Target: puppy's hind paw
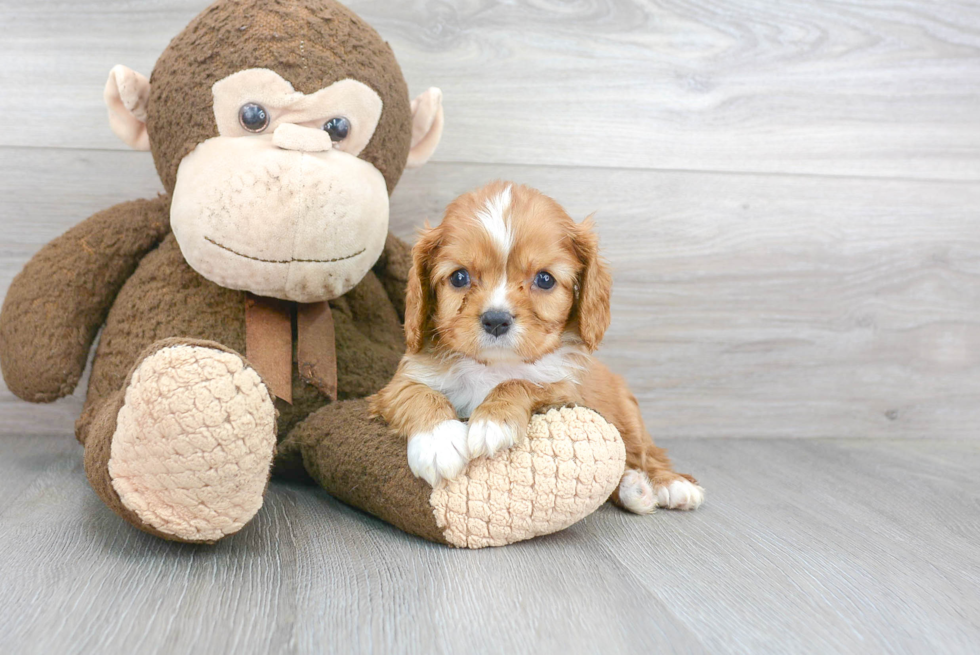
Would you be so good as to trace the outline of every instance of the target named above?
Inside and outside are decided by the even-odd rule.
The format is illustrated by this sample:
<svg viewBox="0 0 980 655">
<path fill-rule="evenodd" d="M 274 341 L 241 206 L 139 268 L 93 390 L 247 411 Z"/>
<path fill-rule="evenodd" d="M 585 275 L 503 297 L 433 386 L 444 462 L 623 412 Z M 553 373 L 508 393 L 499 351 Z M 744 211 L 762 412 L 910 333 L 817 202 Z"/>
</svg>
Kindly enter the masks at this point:
<svg viewBox="0 0 980 655">
<path fill-rule="evenodd" d="M 646 474 L 640 471 L 632 469 L 626 469 L 621 479 L 618 491 L 619 499 L 622 506 L 631 512 L 638 514 L 648 514 L 653 512 L 657 506 L 657 498 L 652 483 Z"/>
<path fill-rule="evenodd" d="M 683 478 L 677 478 L 665 484 L 656 487 L 657 505 L 664 508 L 682 510 L 694 510 L 701 506 L 705 496 L 703 488 Z"/>
<path fill-rule="evenodd" d="M 407 452 L 409 467 L 416 476 L 422 478 L 434 487 L 444 479 L 452 479 L 459 476 L 469 463 L 470 457 L 467 445 L 467 426 L 458 420 L 447 420 L 437 425 L 429 432 L 416 433 L 409 439 Z"/>
<path fill-rule="evenodd" d="M 667 509 L 688 510 L 697 509 L 704 501 L 704 490 L 699 486 L 683 478 L 678 477 L 667 482 L 652 482 L 645 472 L 633 469 L 627 469 L 622 477 L 618 490 L 620 504 L 626 509 L 637 514 L 650 514 L 658 507 Z"/>
</svg>

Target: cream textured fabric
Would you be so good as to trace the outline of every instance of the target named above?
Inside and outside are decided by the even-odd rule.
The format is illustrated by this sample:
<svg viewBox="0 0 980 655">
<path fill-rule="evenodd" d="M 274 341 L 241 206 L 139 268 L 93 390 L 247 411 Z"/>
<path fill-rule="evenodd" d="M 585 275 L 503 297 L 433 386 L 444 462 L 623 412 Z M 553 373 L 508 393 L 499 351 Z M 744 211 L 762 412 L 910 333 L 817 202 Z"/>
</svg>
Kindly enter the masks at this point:
<svg viewBox="0 0 980 655">
<path fill-rule="evenodd" d="M 578 407 L 557 409 L 532 417 L 526 441 L 489 459 L 481 458 L 473 461 L 462 477 L 441 483 L 434 490 L 430 499 L 438 526 L 444 530 L 444 536 L 453 546 L 473 548 L 504 545 L 564 529 L 598 508 L 609 496 L 620 482 L 625 466 L 625 448 L 616 428 L 592 410 Z"/>
<path fill-rule="evenodd" d="M 358 284 L 381 256 L 388 233 L 389 203 L 384 177 L 372 164 L 335 148 L 321 152 L 288 151 L 275 145 L 273 134 L 246 137 L 215 137 L 202 142 L 180 162 L 170 210 L 171 227 L 186 261 L 199 274 L 222 287 L 249 291 L 257 295 L 309 303 L 338 298 Z"/>
<path fill-rule="evenodd" d="M 411 147 L 406 165 L 407 168 L 418 168 L 425 164 L 434 153 L 441 138 L 444 125 L 444 112 L 442 104 L 442 91 L 435 87 L 431 87 L 413 100 L 411 106 L 413 122 Z"/>
<path fill-rule="evenodd" d="M 146 110 L 150 89 L 150 82 L 145 76 L 122 65 L 116 65 L 110 72 L 104 91 L 104 100 L 107 107 L 110 127 L 117 136 L 127 145 L 137 150 L 150 151 L 149 137 L 145 123 L 147 117 Z"/>
<path fill-rule="evenodd" d="M 126 390 L 124 404 L 117 417 L 108 466 L 113 485 L 124 505 L 157 530 L 191 541 L 212 541 L 240 530 L 261 507 L 276 443 L 276 413 L 269 393 L 256 372 L 233 353 L 197 346 L 181 345 L 161 349 L 143 360 L 135 371 Z"/>
</svg>

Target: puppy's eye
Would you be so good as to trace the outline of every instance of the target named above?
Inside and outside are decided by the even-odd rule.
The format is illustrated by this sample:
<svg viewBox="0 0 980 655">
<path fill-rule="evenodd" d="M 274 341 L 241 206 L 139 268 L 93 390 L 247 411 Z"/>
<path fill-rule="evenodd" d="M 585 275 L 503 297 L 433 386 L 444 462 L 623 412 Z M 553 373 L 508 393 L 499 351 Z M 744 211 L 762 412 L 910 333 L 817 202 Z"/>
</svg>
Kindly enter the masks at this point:
<svg viewBox="0 0 980 655">
<path fill-rule="evenodd" d="M 556 280 L 551 274 L 546 271 L 541 271 L 535 276 L 534 285 L 543 290 L 548 290 L 554 287 Z"/>
<path fill-rule="evenodd" d="M 462 288 L 467 286 L 470 282 L 470 278 L 468 272 L 464 269 L 459 269 L 451 274 L 449 278 L 451 285 L 457 288 Z"/>
<path fill-rule="evenodd" d="M 263 131 L 269 124 L 269 117 L 265 108 L 258 104 L 254 103 L 247 103 L 240 108 L 239 115 L 239 119 L 240 123 L 245 130 L 256 133 Z"/>
</svg>

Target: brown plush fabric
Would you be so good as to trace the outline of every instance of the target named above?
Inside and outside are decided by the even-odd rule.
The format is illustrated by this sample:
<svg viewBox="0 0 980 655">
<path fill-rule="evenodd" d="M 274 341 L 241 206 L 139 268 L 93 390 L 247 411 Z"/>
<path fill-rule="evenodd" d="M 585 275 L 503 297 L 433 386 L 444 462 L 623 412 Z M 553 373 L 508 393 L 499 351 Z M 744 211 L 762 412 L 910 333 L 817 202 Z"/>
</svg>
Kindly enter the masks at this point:
<svg viewBox="0 0 980 655">
<path fill-rule="evenodd" d="M 359 80 L 377 92 L 383 101 L 383 114 L 375 132 L 360 158 L 373 164 L 384 175 L 390 195 L 403 171 L 410 146 L 411 115 L 407 86 L 391 49 L 370 25 L 334 0 L 306 0 L 300 3 L 283 0 L 219 0 L 199 14 L 169 45 L 158 60 L 152 74 L 147 125 L 157 170 L 167 192 L 173 192 L 178 164 L 197 144 L 217 135 L 212 106 L 211 85 L 240 69 L 269 68 L 290 82 L 297 91 L 309 94 L 347 77 Z"/>
<path fill-rule="evenodd" d="M 306 470 L 328 493 L 346 503 L 363 510 L 405 531 L 439 543 L 448 543 L 436 522 L 430 499 L 432 488 L 424 481 L 414 476 L 408 465 L 406 439 L 390 432 L 382 422 L 368 418 L 367 400 L 352 400 L 323 407 L 297 426 L 290 434 L 283 445 L 290 451 L 300 450 Z"/>
<path fill-rule="evenodd" d="M 32 402 L 49 402 L 73 393 L 83 371 L 94 339 L 120 289 L 136 268 L 143 256 L 157 245 L 169 231 L 169 199 L 162 196 L 152 200 L 139 200 L 120 204 L 94 215 L 43 247 L 14 279 L 7 293 L 0 316 L 0 364 L 5 382 L 15 395 Z"/>
<path fill-rule="evenodd" d="M 76 425 L 77 435 L 82 439 L 89 423 L 106 399 L 122 387 L 144 350 L 156 342 L 171 337 L 217 342 L 240 354 L 245 354 L 245 293 L 216 286 L 193 271 L 184 260 L 174 237 L 170 234 L 156 250 L 147 255 L 119 293 L 106 321 L 95 358 L 84 410 Z M 404 277 L 408 271 L 391 257 L 392 264 L 378 268 L 382 278 L 372 271 L 350 292 L 330 302 L 336 335 L 338 391 L 339 398 L 361 398 L 377 392 L 393 375 L 404 349 L 402 327 L 394 304 L 385 291 L 387 279 Z M 315 388 L 303 381 L 295 365 L 292 372 L 293 404 L 280 406 L 279 432 L 282 437 L 298 422 L 328 402 Z M 400 251 L 407 246 L 393 237 L 389 241 L 392 251 Z"/>
<path fill-rule="evenodd" d="M 272 472 L 273 477 L 310 484 L 317 483 L 310 475 L 305 466 L 302 453 L 302 446 L 299 441 L 287 435 L 285 439 L 279 442 Z M 280 408 L 281 399 L 276 404 L 276 408 Z"/>
<path fill-rule="evenodd" d="M 408 274 L 412 265 L 412 251 L 409 245 L 389 232 L 384 250 L 373 268 L 374 272 L 382 282 L 386 292 L 396 310 L 400 321 L 404 322 L 407 284 Z"/>
</svg>

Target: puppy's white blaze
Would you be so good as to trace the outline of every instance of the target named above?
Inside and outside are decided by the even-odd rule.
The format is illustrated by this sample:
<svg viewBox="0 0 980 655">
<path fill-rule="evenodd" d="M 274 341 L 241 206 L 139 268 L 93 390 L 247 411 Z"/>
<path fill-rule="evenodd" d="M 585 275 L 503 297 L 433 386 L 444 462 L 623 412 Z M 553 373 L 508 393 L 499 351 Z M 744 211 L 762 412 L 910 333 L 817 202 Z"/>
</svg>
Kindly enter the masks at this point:
<svg viewBox="0 0 980 655">
<path fill-rule="evenodd" d="M 484 311 L 511 311 L 511 307 L 507 297 L 507 278 L 505 273 L 500 283 L 493 290 L 489 299 L 484 307 Z"/>
<path fill-rule="evenodd" d="M 588 357 L 580 345 L 564 346 L 532 363 L 517 361 L 506 361 L 484 364 L 468 357 L 459 355 L 446 360 L 435 361 L 426 357 L 414 356 L 407 357 L 405 371 L 408 378 L 425 385 L 446 395 L 461 418 L 467 418 L 484 400 L 491 390 L 501 383 L 510 380 L 524 380 L 537 384 L 555 383 L 566 380 L 576 381 L 578 374 L 584 367 L 584 362 Z"/>
<path fill-rule="evenodd" d="M 435 426 L 431 432 L 416 433 L 409 439 L 407 451 L 409 467 L 416 476 L 425 479 L 433 488 L 443 479 L 453 479 L 462 473 L 469 460 L 469 454 L 467 442 L 467 426 L 458 420 L 447 420 Z"/>
<path fill-rule="evenodd" d="M 477 213 L 477 216 L 501 253 L 505 258 L 512 247 L 513 235 L 506 216 L 511 204 L 511 188 L 509 184 L 501 193 L 496 196 L 488 198 L 483 209 Z"/>
</svg>

